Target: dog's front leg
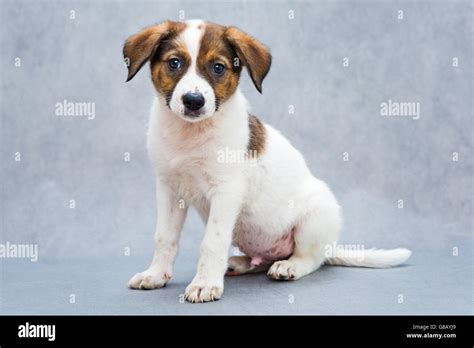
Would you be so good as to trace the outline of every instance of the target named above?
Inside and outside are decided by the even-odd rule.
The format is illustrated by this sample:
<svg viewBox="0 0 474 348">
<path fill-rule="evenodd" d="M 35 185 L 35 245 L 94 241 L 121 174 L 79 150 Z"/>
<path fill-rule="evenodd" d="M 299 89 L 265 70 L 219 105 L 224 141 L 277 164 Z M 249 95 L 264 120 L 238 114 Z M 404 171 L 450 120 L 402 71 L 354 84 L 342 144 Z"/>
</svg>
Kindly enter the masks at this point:
<svg viewBox="0 0 474 348">
<path fill-rule="evenodd" d="M 179 199 L 169 187 L 157 179 L 156 195 L 157 199 L 157 220 L 155 236 L 155 250 L 153 259 L 148 269 L 143 272 L 135 274 L 129 281 L 128 286 L 134 289 L 149 289 L 160 288 L 164 286 L 172 276 L 173 265 L 177 254 L 179 238 L 185 219 L 187 211 L 187 205 Z"/>
<path fill-rule="evenodd" d="M 233 231 L 242 203 L 242 198 L 241 185 L 234 185 L 231 187 L 222 188 L 213 195 L 210 204 L 210 211 L 206 229 L 205 235 L 201 244 L 199 261 L 196 275 L 185 291 L 185 298 L 191 302 L 206 302 L 219 299 L 222 295 L 224 287 L 224 276 L 227 269 L 228 252 L 231 244 Z"/>
</svg>

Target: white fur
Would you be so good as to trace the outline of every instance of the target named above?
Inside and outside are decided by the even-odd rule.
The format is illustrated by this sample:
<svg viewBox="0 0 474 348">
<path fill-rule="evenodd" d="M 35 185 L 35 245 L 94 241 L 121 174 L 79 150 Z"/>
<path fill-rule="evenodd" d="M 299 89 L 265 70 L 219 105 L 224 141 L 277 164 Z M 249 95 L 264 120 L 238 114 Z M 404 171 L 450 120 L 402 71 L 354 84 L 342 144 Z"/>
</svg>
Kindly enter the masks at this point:
<svg viewBox="0 0 474 348">
<path fill-rule="evenodd" d="M 171 110 L 188 122 L 198 122 L 212 116 L 215 110 L 215 95 L 212 86 L 202 77 L 197 72 L 196 62 L 200 46 L 201 38 L 204 30 L 197 28 L 204 23 L 199 20 L 187 21 L 187 27 L 182 34 L 180 38 L 186 46 L 191 57 L 191 64 L 185 74 L 176 85 L 171 98 L 170 105 Z M 181 97 L 188 92 L 201 92 L 205 99 L 205 104 L 203 107 L 202 115 L 197 118 L 187 117 L 184 113 L 185 108 Z"/>
<path fill-rule="evenodd" d="M 225 150 L 247 152 L 249 137 L 247 102 L 238 89 L 212 116 L 194 124 L 178 117 L 176 111 L 168 109 L 161 98 L 155 98 L 150 117 L 148 136 L 148 151 L 157 174 L 157 226 L 155 236 L 156 249 L 152 263 L 146 271 L 137 274 L 128 282 L 131 288 L 156 288 L 164 286 L 171 277 L 180 233 L 185 219 L 188 205 L 195 207 L 207 225 L 205 234 L 200 249 L 200 257 L 195 277 L 185 291 L 186 298 L 192 302 L 204 302 L 220 298 L 223 292 L 224 276 L 228 263 L 228 250 L 231 243 L 242 246 L 249 241 L 263 248 L 271 247 L 275 241 L 289 231 L 293 231 L 296 245 L 292 256 L 287 260 L 275 261 L 271 267 L 257 268 L 268 271 L 269 277 L 277 279 L 297 279 L 311 273 L 324 263 L 376 267 L 393 266 L 408 259 L 407 252 L 399 249 L 392 251 L 371 251 L 365 261 L 348 258 L 325 259 L 325 246 L 336 243 L 341 226 L 340 208 L 333 194 L 325 183 L 312 176 L 302 156 L 281 133 L 269 125 L 265 125 L 266 135 L 265 149 L 257 160 L 231 163 L 219 161 L 219 151 Z M 248 257 L 230 258 L 229 263 L 242 273 L 256 270 L 250 266 Z M 193 22 L 192 31 L 185 31 L 184 37 L 194 55 L 197 49 L 193 43 L 199 38 Z M 190 71 L 185 90 L 199 85 L 201 78 Z"/>
</svg>

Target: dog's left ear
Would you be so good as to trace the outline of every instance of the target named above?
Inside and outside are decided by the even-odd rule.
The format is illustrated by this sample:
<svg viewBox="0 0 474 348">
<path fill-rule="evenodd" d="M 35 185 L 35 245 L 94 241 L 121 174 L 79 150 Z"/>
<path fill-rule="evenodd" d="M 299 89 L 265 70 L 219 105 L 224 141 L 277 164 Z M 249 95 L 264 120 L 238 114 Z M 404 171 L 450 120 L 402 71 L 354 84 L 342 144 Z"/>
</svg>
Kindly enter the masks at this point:
<svg viewBox="0 0 474 348">
<path fill-rule="evenodd" d="M 180 26 L 185 25 L 179 22 L 165 21 L 165 22 L 145 28 L 138 33 L 129 37 L 126 41 L 123 48 L 123 54 L 125 62 L 128 68 L 128 76 L 126 82 L 130 81 L 141 68 L 154 54 L 163 40 L 172 35 L 179 30 Z"/>
<path fill-rule="evenodd" d="M 271 56 L 267 47 L 266 47 L 256 39 L 234 27 L 228 27 L 225 32 L 225 37 L 237 54 L 238 58 L 247 69 L 252 80 L 257 90 L 262 94 L 262 82 L 270 69 L 271 63 Z"/>
</svg>

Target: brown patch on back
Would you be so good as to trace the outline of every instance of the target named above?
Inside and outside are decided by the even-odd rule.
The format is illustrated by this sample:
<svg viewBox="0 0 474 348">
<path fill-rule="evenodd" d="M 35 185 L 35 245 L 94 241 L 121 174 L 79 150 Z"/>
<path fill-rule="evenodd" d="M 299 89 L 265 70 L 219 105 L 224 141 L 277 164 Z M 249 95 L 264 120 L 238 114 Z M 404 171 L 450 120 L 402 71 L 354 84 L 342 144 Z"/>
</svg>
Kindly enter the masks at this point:
<svg viewBox="0 0 474 348">
<path fill-rule="evenodd" d="M 234 66 L 234 59 L 238 57 L 232 47 L 226 39 L 226 27 L 211 23 L 206 23 L 201 41 L 200 47 L 197 60 L 197 68 L 199 72 L 209 83 L 213 87 L 216 100 L 216 111 L 220 104 L 228 99 L 234 93 L 237 88 L 242 67 L 240 65 Z M 219 76 L 213 73 L 213 66 L 216 62 L 224 65 L 225 71 L 223 75 Z"/>
<path fill-rule="evenodd" d="M 249 128 L 250 132 L 249 141 L 247 148 L 247 150 L 253 155 L 255 151 L 258 157 L 263 153 L 265 148 L 266 136 L 266 132 L 264 126 L 258 118 L 250 114 L 248 118 L 249 124 Z"/>
</svg>

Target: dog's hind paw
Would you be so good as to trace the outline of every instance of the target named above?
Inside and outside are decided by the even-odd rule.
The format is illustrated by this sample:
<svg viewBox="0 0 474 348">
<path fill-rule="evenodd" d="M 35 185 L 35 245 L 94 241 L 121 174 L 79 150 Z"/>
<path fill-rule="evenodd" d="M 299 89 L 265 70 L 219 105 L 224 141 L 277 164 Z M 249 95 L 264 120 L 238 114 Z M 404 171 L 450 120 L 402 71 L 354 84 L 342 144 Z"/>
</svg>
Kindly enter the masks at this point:
<svg viewBox="0 0 474 348">
<path fill-rule="evenodd" d="M 247 256 L 233 256 L 228 259 L 228 268 L 226 272 L 227 277 L 228 276 L 234 276 L 244 274 L 249 272 L 252 270 L 252 266 L 250 264 L 251 258 Z"/>
<path fill-rule="evenodd" d="M 267 273 L 268 277 L 277 280 L 294 280 L 298 278 L 295 266 L 291 261 L 287 260 L 279 261 L 274 263 L 270 268 Z"/>
</svg>

